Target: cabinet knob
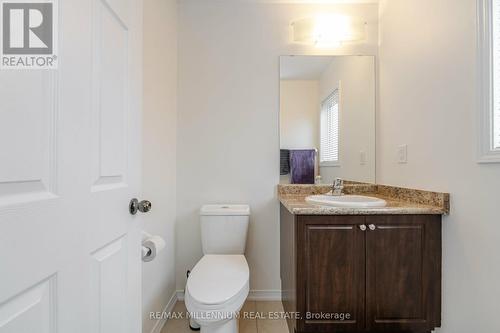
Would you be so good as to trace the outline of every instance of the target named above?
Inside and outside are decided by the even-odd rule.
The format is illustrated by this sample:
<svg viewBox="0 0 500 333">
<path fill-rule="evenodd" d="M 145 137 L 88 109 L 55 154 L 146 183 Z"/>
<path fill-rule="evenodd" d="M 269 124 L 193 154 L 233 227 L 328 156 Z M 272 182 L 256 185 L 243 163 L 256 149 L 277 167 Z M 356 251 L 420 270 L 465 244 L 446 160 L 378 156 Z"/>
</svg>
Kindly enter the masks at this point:
<svg viewBox="0 0 500 333">
<path fill-rule="evenodd" d="M 362 224 L 364 225 L 361 225 L 359 226 L 360 230 L 365 231 L 366 231 L 367 228 L 366 225 Z"/>
<path fill-rule="evenodd" d="M 370 224 L 369 227 L 370 230 L 372 231 L 376 229 L 376 226 L 374 224 Z"/>
</svg>

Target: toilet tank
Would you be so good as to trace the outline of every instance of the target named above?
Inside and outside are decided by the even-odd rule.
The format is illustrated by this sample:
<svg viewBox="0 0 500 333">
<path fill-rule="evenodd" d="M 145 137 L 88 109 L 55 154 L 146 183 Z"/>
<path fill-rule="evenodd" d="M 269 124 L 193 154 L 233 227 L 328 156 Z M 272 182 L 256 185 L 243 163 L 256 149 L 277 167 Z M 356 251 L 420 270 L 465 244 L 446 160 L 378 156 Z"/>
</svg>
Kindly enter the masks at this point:
<svg viewBox="0 0 500 333">
<path fill-rule="evenodd" d="M 200 218 L 202 245 L 204 254 L 244 254 L 245 250 L 250 212 L 250 207 L 247 205 L 204 205 L 200 210 Z"/>
</svg>

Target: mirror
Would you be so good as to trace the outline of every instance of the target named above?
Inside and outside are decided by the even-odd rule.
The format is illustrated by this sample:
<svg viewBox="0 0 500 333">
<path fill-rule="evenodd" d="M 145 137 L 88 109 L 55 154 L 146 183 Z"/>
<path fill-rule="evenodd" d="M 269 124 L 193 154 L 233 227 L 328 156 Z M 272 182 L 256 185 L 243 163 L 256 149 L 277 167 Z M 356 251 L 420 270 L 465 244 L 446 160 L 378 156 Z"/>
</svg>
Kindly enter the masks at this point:
<svg viewBox="0 0 500 333">
<path fill-rule="evenodd" d="M 334 178 L 339 177 L 348 181 L 375 182 L 375 113 L 376 107 L 375 58 L 371 56 L 281 56 L 280 64 L 280 182 L 297 184 L 332 183 Z"/>
</svg>

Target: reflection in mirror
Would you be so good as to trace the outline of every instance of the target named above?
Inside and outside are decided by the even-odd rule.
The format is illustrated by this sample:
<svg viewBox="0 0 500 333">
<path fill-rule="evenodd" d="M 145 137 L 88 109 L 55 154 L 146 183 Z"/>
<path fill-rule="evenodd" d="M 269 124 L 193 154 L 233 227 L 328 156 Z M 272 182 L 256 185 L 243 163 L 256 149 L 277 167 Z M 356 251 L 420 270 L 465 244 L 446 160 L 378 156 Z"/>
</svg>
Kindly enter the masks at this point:
<svg viewBox="0 0 500 333">
<path fill-rule="evenodd" d="M 330 183 L 337 177 L 350 181 L 375 182 L 375 65 L 373 56 L 281 56 L 280 64 L 280 182 L 297 184 Z"/>
</svg>

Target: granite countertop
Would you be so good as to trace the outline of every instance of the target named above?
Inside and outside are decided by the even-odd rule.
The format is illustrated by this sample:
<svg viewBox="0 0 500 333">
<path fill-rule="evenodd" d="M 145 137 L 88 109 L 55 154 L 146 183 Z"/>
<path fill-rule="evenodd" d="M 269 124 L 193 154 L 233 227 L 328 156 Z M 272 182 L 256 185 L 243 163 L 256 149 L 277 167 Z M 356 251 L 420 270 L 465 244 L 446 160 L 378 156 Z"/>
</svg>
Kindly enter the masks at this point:
<svg viewBox="0 0 500 333">
<path fill-rule="evenodd" d="M 344 194 L 356 194 L 370 196 L 380 198 L 387 201 L 387 206 L 378 208 L 343 208 L 328 206 L 323 206 L 309 203 L 304 200 L 308 195 L 323 194 L 328 193 L 331 189 L 331 185 L 278 185 L 278 196 L 280 201 L 292 214 L 299 215 L 380 215 L 397 214 L 408 215 L 413 214 L 442 215 L 449 214 L 449 194 L 388 186 L 375 184 L 347 182 L 344 188 Z"/>
</svg>

